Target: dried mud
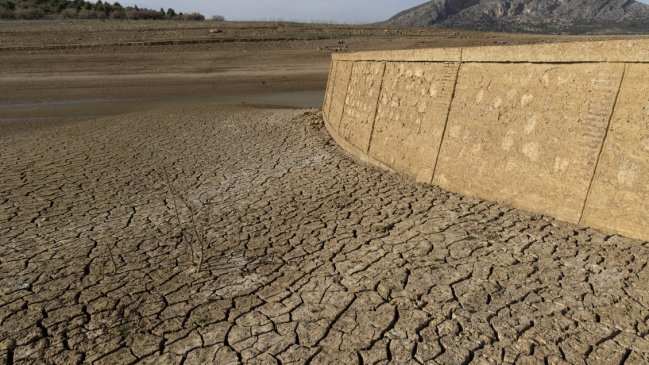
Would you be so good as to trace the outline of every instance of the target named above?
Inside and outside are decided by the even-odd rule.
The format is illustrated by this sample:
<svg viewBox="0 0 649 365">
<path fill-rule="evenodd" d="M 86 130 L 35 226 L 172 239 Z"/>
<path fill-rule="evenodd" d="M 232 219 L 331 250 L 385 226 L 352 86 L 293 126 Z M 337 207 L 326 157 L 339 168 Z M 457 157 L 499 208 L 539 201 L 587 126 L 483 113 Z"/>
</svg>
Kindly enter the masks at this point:
<svg viewBox="0 0 649 365">
<path fill-rule="evenodd" d="M 492 203 L 461 197 L 352 160 L 334 144 L 312 111 L 206 106 L 147 112 L 4 134 L 1 139 L 0 234 L 4 241 L 0 247 L 0 362 L 11 364 L 48 363 L 290 364 L 295 363 L 467 363 L 640 364 L 649 360 L 647 289 L 649 244 L 606 235 Z M 202 271 L 196 272 L 175 219 L 173 200 L 162 172 L 167 169 L 174 189 L 197 212 L 198 226 L 206 228 L 208 241 Z M 189 210 L 181 206 L 180 215 L 186 230 L 190 225 Z"/>
</svg>

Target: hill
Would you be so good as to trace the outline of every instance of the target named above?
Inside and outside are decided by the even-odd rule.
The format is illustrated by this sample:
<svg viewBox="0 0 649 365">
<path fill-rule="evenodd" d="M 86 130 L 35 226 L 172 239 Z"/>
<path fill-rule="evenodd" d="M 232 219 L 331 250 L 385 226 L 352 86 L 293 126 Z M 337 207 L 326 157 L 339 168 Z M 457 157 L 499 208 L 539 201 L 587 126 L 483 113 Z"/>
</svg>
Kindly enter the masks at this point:
<svg viewBox="0 0 649 365">
<path fill-rule="evenodd" d="M 400 26 L 429 26 L 445 28 L 455 28 L 492 31 L 508 31 L 542 33 L 569 33 L 573 34 L 590 33 L 612 34 L 617 33 L 649 33 L 649 6 L 633 0 L 434 0 L 399 13 L 388 20 L 386 24 Z"/>
<path fill-rule="evenodd" d="M 0 0 L 0 19 L 109 19 L 143 19 L 166 20 L 205 20 L 204 16 L 197 13 L 186 14 L 176 13 L 173 8 L 156 10 L 135 7 L 124 7 L 117 2 L 113 3 L 98 1 L 94 3 L 89 1 L 79 0 Z"/>
</svg>

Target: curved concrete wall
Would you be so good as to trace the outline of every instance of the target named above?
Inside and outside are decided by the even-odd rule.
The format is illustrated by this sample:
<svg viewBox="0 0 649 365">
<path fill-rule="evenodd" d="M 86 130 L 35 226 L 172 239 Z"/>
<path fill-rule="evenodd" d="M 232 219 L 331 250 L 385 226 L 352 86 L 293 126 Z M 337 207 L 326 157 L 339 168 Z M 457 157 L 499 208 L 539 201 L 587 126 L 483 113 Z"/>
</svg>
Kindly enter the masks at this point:
<svg viewBox="0 0 649 365">
<path fill-rule="evenodd" d="M 649 241 L 649 41 L 635 40 L 500 47 L 456 48 L 346 54 L 334 54 L 323 110 L 327 129 L 340 146 L 365 161 L 412 176 L 418 181 L 437 185 L 450 191 L 500 202 L 532 212 L 553 216 L 561 220 Z"/>
</svg>

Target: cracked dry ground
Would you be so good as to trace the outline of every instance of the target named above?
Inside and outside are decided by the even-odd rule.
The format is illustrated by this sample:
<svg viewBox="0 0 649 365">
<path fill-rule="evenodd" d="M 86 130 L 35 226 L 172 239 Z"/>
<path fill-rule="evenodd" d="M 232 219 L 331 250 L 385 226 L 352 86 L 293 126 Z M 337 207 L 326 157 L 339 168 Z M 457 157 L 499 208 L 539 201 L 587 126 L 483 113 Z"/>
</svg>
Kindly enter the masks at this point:
<svg viewBox="0 0 649 365">
<path fill-rule="evenodd" d="M 80 123 L 17 129 L 5 127 L 0 138 L 0 208 L 0 363 L 193 364 L 301 364 L 305 363 L 416 364 L 516 363 L 521 364 L 636 364 L 649 362 L 648 243 L 603 234 L 487 202 L 451 194 L 357 162 L 338 149 L 313 115 L 299 110 L 204 106 L 174 110 L 152 111 Z M 167 170 L 172 186 L 196 214 L 196 227 L 207 230 L 205 261 L 200 271 L 195 269 L 199 250 L 190 258 L 188 243 L 196 239 L 180 233 L 163 170 Z M 189 208 L 180 203 L 179 215 L 189 233 Z"/>
</svg>

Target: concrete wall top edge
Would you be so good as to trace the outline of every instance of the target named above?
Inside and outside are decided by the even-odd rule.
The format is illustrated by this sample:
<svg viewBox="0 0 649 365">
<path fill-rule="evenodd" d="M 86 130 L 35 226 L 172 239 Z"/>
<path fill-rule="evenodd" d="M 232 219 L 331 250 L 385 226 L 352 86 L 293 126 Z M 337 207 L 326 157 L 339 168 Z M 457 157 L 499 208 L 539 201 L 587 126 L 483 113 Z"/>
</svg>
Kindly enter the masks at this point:
<svg viewBox="0 0 649 365">
<path fill-rule="evenodd" d="M 462 48 L 432 48 L 430 49 L 399 50 L 395 51 L 378 51 L 351 53 L 341 53 L 332 55 L 332 60 L 347 61 L 388 61 L 411 62 L 461 62 Z"/>
<path fill-rule="evenodd" d="M 576 42 L 507 46 L 490 46 L 459 48 L 441 48 L 409 50 L 364 52 L 341 54 L 334 54 L 331 59 L 339 61 L 389 61 L 412 62 L 491 62 L 558 63 L 605 62 L 649 63 L 649 39 L 637 39 L 635 40 L 623 40 L 588 42 Z"/>
</svg>

